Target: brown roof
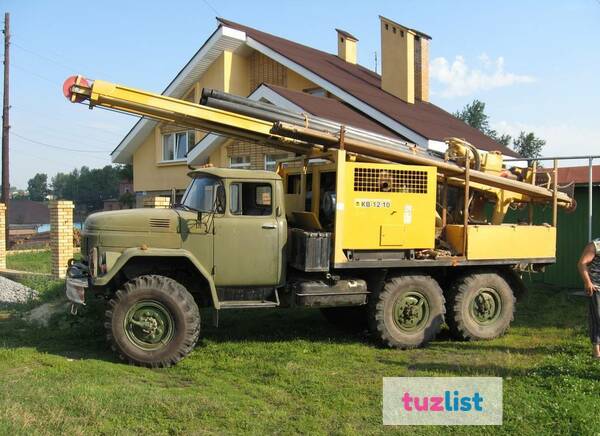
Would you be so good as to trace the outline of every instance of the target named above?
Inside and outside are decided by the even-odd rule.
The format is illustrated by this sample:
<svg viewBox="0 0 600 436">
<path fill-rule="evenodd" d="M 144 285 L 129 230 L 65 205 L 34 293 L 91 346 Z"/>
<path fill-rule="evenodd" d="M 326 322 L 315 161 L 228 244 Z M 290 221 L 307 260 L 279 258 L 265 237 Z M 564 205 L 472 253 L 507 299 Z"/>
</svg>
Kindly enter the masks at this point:
<svg viewBox="0 0 600 436">
<path fill-rule="evenodd" d="M 296 91 L 270 84 L 263 84 L 312 115 L 323 118 L 346 125 L 362 129 L 396 139 L 406 140 L 398 134 L 365 115 L 353 109 L 344 103 L 336 99 L 312 95 L 308 93 Z"/>
<path fill-rule="evenodd" d="M 565 185 L 573 182 L 576 184 L 587 184 L 589 181 L 589 166 L 585 165 L 585 166 L 568 167 L 558 168 L 558 185 Z M 600 183 L 600 165 L 594 165 L 592 168 L 592 183 Z M 547 172 L 551 172 L 552 168 L 545 168 L 540 171 Z"/>
<path fill-rule="evenodd" d="M 448 137 L 461 137 L 483 150 L 497 150 L 508 156 L 519 157 L 513 150 L 498 143 L 478 130 L 473 128 L 432 103 L 416 100 L 414 104 L 409 104 L 381 89 L 381 76 L 361 66 L 348 63 L 337 56 L 227 20 L 218 18 L 221 23 L 229 27 L 245 32 L 248 36 L 307 69 L 358 99 L 424 137 L 431 140 L 442 141 Z"/>
<path fill-rule="evenodd" d="M 12 199 L 8 209 L 8 220 L 9 224 L 45 224 L 50 223 L 48 206 L 44 203 L 25 199 L 18 199 L 20 200 Z"/>
</svg>

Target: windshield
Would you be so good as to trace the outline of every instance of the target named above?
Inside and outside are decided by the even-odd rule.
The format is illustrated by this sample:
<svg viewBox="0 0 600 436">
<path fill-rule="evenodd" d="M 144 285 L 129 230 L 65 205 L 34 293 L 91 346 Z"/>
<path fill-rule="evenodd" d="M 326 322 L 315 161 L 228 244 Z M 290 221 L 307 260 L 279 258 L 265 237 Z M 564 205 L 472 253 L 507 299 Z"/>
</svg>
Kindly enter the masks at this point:
<svg viewBox="0 0 600 436">
<path fill-rule="evenodd" d="M 186 191 L 183 198 L 182 203 L 185 206 L 192 209 L 203 212 L 209 212 L 213 211 L 218 186 L 222 186 L 222 182 L 218 178 L 210 176 L 201 176 L 193 179 Z"/>
</svg>

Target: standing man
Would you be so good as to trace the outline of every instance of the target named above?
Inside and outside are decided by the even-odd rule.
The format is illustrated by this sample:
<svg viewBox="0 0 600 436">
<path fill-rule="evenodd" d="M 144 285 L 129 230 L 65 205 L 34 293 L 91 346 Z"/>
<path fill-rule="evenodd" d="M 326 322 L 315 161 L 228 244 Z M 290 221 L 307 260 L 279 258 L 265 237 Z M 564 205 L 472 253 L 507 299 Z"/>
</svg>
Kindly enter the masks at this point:
<svg viewBox="0 0 600 436">
<path fill-rule="evenodd" d="M 593 348 L 593 357 L 600 360 L 600 238 L 588 244 L 584 249 L 578 264 L 578 269 L 584 283 L 586 294 L 590 297 L 589 310 L 589 333 Z"/>
</svg>

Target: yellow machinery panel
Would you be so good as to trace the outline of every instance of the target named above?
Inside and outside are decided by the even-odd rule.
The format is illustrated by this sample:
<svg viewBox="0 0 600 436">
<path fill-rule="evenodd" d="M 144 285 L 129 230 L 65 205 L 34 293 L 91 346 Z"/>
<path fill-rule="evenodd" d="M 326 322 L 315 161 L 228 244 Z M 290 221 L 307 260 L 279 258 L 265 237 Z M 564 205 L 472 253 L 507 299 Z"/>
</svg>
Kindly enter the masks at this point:
<svg viewBox="0 0 600 436">
<path fill-rule="evenodd" d="M 504 225 L 469 225 L 467 233 L 467 260 L 491 260 L 545 258 L 554 258 L 556 254 L 556 227 L 503 224 Z M 446 232 L 448 241 L 458 253 L 462 253 L 462 245 L 463 225 L 447 225 Z"/>
<path fill-rule="evenodd" d="M 343 249 L 415 249 L 434 248 L 435 228 L 437 172 L 435 167 L 386 164 L 343 162 L 344 180 L 342 202 L 338 201 L 337 218 L 342 220 L 341 245 Z"/>
</svg>

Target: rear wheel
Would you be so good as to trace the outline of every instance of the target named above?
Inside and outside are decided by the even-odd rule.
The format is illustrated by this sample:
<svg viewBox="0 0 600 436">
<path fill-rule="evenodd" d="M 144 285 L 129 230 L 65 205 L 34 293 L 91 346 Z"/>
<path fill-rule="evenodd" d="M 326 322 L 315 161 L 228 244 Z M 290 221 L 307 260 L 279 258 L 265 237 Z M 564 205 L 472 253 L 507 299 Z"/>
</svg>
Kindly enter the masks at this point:
<svg viewBox="0 0 600 436">
<path fill-rule="evenodd" d="M 116 292 L 114 298 L 110 300 L 105 325 L 109 342 L 120 358 L 134 364 L 151 367 L 164 367 L 174 365 L 192 351 L 198 339 L 200 331 L 200 317 L 198 308 L 191 294 L 180 284 L 171 278 L 155 275 L 144 275 L 125 284 L 123 289 Z"/>
<path fill-rule="evenodd" d="M 367 328 L 367 315 L 366 306 L 339 307 L 322 308 L 321 312 L 325 319 L 332 324 L 342 329 L 355 332 L 363 330 Z"/>
<path fill-rule="evenodd" d="M 448 306 L 448 326 L 453 336 L 462 340 L 482 340 L 500 337 L 507 331 L 514 317 L 515 299 L 512 290 L 506 281 L 499 275 L 495 273 L 475 273 L 459 278 L 452 286 Z"/>
<path fill-rule="evenodd" d="M 437 282 L 431 277 L 424 275 L 409 275 L 390 278 L 380 292 L 371 296 L 369 303 L 369 321 L 370 329 L 385 346 L 399 348 L 412 348 L 421 346 L 434 339 L 444 322 L 444 316 L 445 310 L 443 293 Z"/>
</svg>

